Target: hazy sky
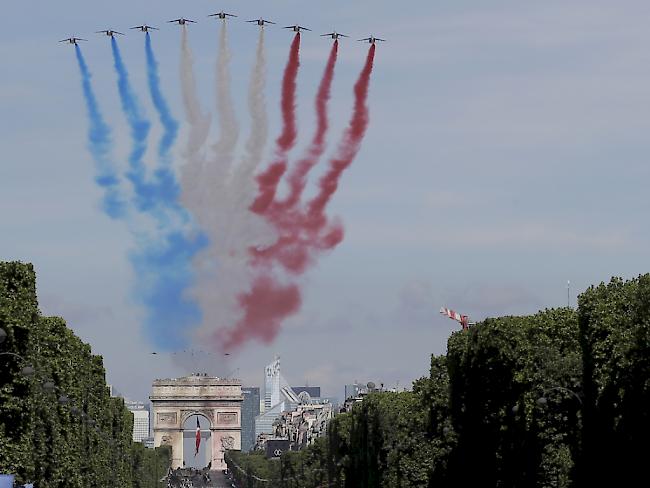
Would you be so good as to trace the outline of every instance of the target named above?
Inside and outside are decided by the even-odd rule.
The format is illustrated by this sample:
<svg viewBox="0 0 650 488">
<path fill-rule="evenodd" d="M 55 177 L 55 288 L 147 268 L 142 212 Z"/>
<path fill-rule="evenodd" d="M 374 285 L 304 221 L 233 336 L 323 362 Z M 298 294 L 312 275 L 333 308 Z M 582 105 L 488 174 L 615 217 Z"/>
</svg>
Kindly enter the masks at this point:
<svg viewBox="0 0 650 488">
<path fill-rule="evenodd" d="M 302 148 L 314 125 L 312 101 L 328 52 L 329 42 L 315 35 L 334 29 L 361 38 L 373 33 L 390 41 L 378 46 L 370 96 L 371 124 L 360 155 L 345 175 L 330 211 L 345 221 L 346 240 L 303 279 L 304 305 L 301 314 L 289 320 L 274 345 L 251 345 L 218 369 L 237 372 L 247 385 L 261 385 L 264 365 L 279 353 L 288 382 L 321 385 L 327 395 L 343 396 L 343 385 L 356 380 L 404 386 L 427 372 L 430 353 L 444 353 L 447 337 L 457 326 L 437 313 L 445 305 L 479 319 L 492 315 L 533 313 L 540 308 L 566 305 L 566 280 L 571 280 L 571 301 L 579 290 L 615 275 L 630 277 L 647 271 L 649 233 L 644 219 L 650 205 L 648 154 L 650 125 L 650 3 L 641 0 L 507 1 L 305 1 L 293 0 L 232 2 L 151 0 L 98 2 L 63 0 L 57 2 L 12 0 L 3 5 L 4 24 L 0 33 L 0 149 L 0 259 L 29 261 L 35 264 L 42 312 L 64 316 L 73 330 L 104 356 L 110 382 L 131 398 L 147 399 L 152 379 L 188 372 L 166 356 L 150 356 L 152 348 L 140 325 L 143 313 L 128 295 L 133 278 L 127 255 L 134 242 L 122 223 L 110 220 L 99 209 L 101 194 L 93 181 L 93 166 L 85 145 L 87 124 L 73 48 L 56 42 L 73 34 L 90 39 L 82 48 L 94 76 L 96 93 L 113 128 L 120 155 L 128 150 L 128 130 L 119 107 L 108 41 L 92 32 L 107 28 L 122 30 L 144 22 L 163 27 L 153 35 L 164 88 L 177 119 L 183 120 L 179 78 L 179 28 L 163 21 L 181 16 L 201 21 L 190 30 L 204 109 L 211 109 L 218 26 L 205 16 L 222 8 L 240 15 L 230 26 L 234 95 L 244 139 L 247 135 L 246 86 L 254 54 L 257 28 L 241 20 L 263 16 L 284 25 L 301 23 L 315 30 L 303 36 L 298 101 Z M 334 84 L 331 114 L 338 122 L 332 134 L 340 134 L 349 116 L 353 85 L 368 46 L 344 39 Z M 279 84 L 292 35 L 280 28 L 267 29 L 268 68 L 267 98 L 273 139 L 280 129 Z M 119 43 L 146 112 L 154 116 L 146 90 L 143 37 L 131 30 Z"/>
</svg>

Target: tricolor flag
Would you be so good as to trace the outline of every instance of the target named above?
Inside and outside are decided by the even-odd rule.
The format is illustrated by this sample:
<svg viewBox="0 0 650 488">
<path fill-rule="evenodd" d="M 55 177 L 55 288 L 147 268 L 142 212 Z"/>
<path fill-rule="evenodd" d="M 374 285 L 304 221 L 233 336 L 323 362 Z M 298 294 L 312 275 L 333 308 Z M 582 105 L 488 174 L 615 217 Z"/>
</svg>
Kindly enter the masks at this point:
<svg viewBox="0 0 650 488">
<path fill-rule="evenodd" d="M 195 458 L 197 454 L 198 454 L 201 440 L 201 433 L 198 415 L 197 414 L 196 423 L 196 430 L 195 451 Z"/>
</svg>

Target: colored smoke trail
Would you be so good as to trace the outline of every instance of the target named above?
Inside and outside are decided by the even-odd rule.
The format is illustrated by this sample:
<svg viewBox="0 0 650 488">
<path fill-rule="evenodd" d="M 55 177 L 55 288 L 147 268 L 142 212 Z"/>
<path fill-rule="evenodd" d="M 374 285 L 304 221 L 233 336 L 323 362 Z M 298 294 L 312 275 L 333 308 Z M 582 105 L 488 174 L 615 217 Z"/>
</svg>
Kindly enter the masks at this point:
<svg viewBox="0 0 650 488">
<path fill-rule="evenodd" d="M 274 199 L 280 180 L 286 171 L 287 163 L 287 154 L 295 145 L 297 134 L 295 109 L 296 83 L 299 66 L 300 32 L 294 36 L 291 46 L 289 57 L 285 70 L 282 83 L 281 107 L 283 122 L 283 131 L 276 141 L 276 152 L 275 159 L 264 172 L 257 176 L 259 191 L 256 199 L 251 206 L 251 210 L 256 213 L 263 213 Z"/>
<path fill-rule="evenodd" d="M 143 163 L 143 159 L 147 146 L 147 139 L 150 128 L 150 122 L 143 116 L 137 99 L 130 84 L 127 70 L 123 62 L 116 39 L 111 36 L 111 44 L 117 78 L 118 90 L 122 107 L 131 131 L 132 149 L 129 158 L 129 171 L 127 175 L 134 186 L 136 194 L 136 203 L 139 208 L 150 208 L 153 204 L 148 190 L 144 185 L 144 181 L 146 169 Z"/>
<path fill-rule="evenodd" d="M 251 129 L 245 144 L 245 151 L 242 159 L 225 176 L 225 187 L 213 192 L 211 204 L 203 209 L 210 233 L 210 245 L 195 260 L 195 267 L 200 273 L 197 285 L 193 291 L 204 309 L 204 331 L 211 333 L 215 325 L 232 325 L 240 319 L 241 309 L 237 293 L 250 287 L 252 278 L 248 263 L 249 257 L 248 248 L 257 245 L 268 245 L 274 241 L 273 229 L 260 216 L 250 212 L 249 208 L 255 197 L 257 189 L 254 178 L 254 174 L 263 157 L 268 134 L 268 122 L 265 97 L 266 73 L 265 37 L 264 30 L 260 28 L 255 58 L 248 89 L 248 105 Z M 217 71 L 218 95 L 223 100 L 229 100 L 229 76 L 225 70 L 227 64 L 219 64 Z M 230 116 L 227 111 L 219 111 L 221 120 Z M 228 59 L 220 54 L 219 63 Z M 222 129 L 230 124 L 221 122 Z M 221 140 L 229 140 L 222 134 Z M 211 334 L 208 339 L 215 339 Z M 220 348 L 224 342 L 219 341 Z M 228 84 L 223 83 L 227 78 Z"/>
<path fill-rule="evenodd" d="M 154 53 L 149 32 L 145 32 L 145 50 L 147 65 L 147 79 L 151 98 L 158 115 L 164 131 L 158 146 L 159 164 L 155 170 L 154 175 L 156 182 L 150 189 L 155 192 L 159 198 L 170 203 L 176 203 L 180 190 L 171 165 L 171 156 L 170 151 L 176 140 L 178 132 L 178 123 L 173 116 L 161 89 L 157 62 Z"/>
<path fill-rule="evenodd" d="M 260 29 L 256 51 L 256 56 L 248 91 L 248 106 L 251 123 L 251 131 L 245 146 L 245 155 L 233 174 L 231 187 L 240 192 L 236 199 L 238 204 L 243 204 L 250 200 L 246 207 L 253 201 L 256 190 L 254 184 L 249 183 L 256 169 L 262 160 L 264 148 L 268 137 L 268 120 L 266 109 L 265 93 L 266 75 L 265 38 L 264 29 Z"/>
<path fill-rule="evenodd" d="M 268 214 L 279 233 L 279 238 L 272 246 L 251 251 L 256 266 L 267 266 L 272 262 L 278 262 L 291 274 L 299 275 L 305 272 L 306 268 L 312 263 L 317 253 L 333 249 L 343 240 L 344 232 L 342 224 L 337 220 L 329 222 L 325 214 L 325 209 L 337 189 L 341 176 L 354 160 L 359 150 L 369 122 L 367 99 L 375 52 L 375 44 L 370 47 L 364 66 L 354 87 L 355 102 L 352 117 L 339 145 L 334 158 L 330 160 L 328 169 L 319 182 L 319 190 L 314 198 L 307 204 L 306 209 L 283 208 L 281 203 L 278 209 Z"/>
<path fill-rule="evenodd" d="M 142 113 L 136 96 L 130 84 L 128 72 L 121 56 L 116 40 L 112 37 L 111 42 L 122 108 L 131 130 L 132 148 L 129 158 L 129 169 L 128 176 L 134 187 L 136 208 L 142 213 L 127 220 L 128 226 L 136 240 L 136 249 L 128 254 L 135 273 L 136 282 L 133 288 L 134 297 L 146 308 L 145 327 L 156 345 L 163 348 L 177 347 L 188 342 L 187 332 L 201 322 L 201 312 L 196 303 L 185 297 L 185 292 L 194 281 L 191 262 L 195 254 L 206 245 L 204 236 L 196 232 L 185 209 L 178 204 L 178 186 L 173 172 L 170 167 L 171 162 L 169 153 L 176 136 L 177 126 L 160 91 L 157 69 L 149 38 L 146 47 L 149 88 L 164 129 L 163 137 L 159 146 L 159 167 L 156 173 L 158 183 L 150 184 L 146 179 L 146 169 L 143 161 L 150 124 Z"/>
<path fill-rule="evenodd" d="M 259 247 L 254 250 L 252 265 L 255 273 L 249 290 L 239 296 L 239 303 L 244 313 L 242 317 L 232 328 L 218 330 L 214 337 L 223 350 L 235 350 L 251 339 L 269 343 L 276 337 L 284 320 L 299 311 L 301 304 L 300 288 L 289 277 L 301 275 L 313 261 L 317 252 L 334 248 L 343 238 L 343 226 L 336 220 L 330 223 L 323 212 L 335 191 L 342 173 L 352 162 L 358 152 L 367 128 L 369 119 L 367 97 L 374 59 L 375 49 L 373 44 L 368 53 L 364 67 L 354 87 L 355 102 L 352 117 L 334 158 L 330 162 L 329 169 L 319 182 L 319 192 L 305 208 L 284 207 L 284 213 L 268 214 L 280 235 L 276 242 L 267 248 Z M 326 96 L 331 56 L 319 92 L 324 97 L 316 104 L 319 117 L 326 113 Z M 273 263 L 278 263 L 290 274 L 284 280 L 278 279 Z M 324 138 L 327 125 L 326 118 L 318 120 Z M 320 141 L 320 129 L 314 138 L 316 142 Z M 299 193 L 303 190 L 298 185 Z"/>
<path fill-rule="evenodd" d="M 235 113 L 231 90 L 230 65 L 231 55 L 228 43 L 227 24 L 224 19 L 221 27 L 218 58 L 216 69 L 216 90 L 217 110 L 220 126 L 220 138 L 213 147 L 217 179 L 214 183 L 222 186 L 229 168 L 232 163 L 239 134 L 239 129 Z"/>
<path fill-rule="evenodd" d="M 115 219 L 123 217 L 126 211 L 125 201 L 119 190 L 120 180 L 111 157 L 112 143 L 111 132 L 103 117 L 93 90 L 91 80 L 92 76 L 84 58 L 80 47 L 75 44 L 76 57 L 81 75 L 82 87 L 89 121 L 88 138 L 88 148 L 94 160 L 97 174 L 95 178 L 96 183 L 105 190 L 101 208 L 110 217 Z"/>
<path fill-rule="evenodd" d="M 276 337 L 285 318 L 296 313 L 301 307 L 301 298 L 298 286 L 294 284 L 281 285 L 271 275 L 261 275 L 256 277 L 251 287 L 251 291 L 241 295 L 239 299 L 240 305 L 244 312 L 243 318 L 232 329 L 219 329 L 215 335 L 216 341 L 223 351 L 235 350 L 249 340 L 257 339 L 268 344 Z"/>
<path fill-rule="evenodd" d="M 332 46 L 319 88 L 316 96 L 315 105 L 317 117 L 317 125 L 315 133 L 305 156 L 297 163 L 288 176 L 289 190 L 289 195 L 283 202 L 274 201 L 270 209 L 270 213 L 275 214 L 282 212 L 297 205 L 305 187 L 307 174 L 319 161 L 325 149 L 325 138 L 329 125 L 327 107 L 331 94 L 331 87 L 333 80 L 338 51 L 338 40 L 335 40 Z"/>
<path fill-rule="evenodd" d="M 151 98 L 155 108 L 158 113 L 160 121 L 164 129 L 164 133 L 159 144 L 158 151 L 159 156 L 162 162 L 168 165 L 171 163 L 170 158 L 170 151 L 176 140 L 179 125 L 173 116 L 170 110 L 167 102 L 162 92 L 160 85 L 160 79 L 158 71 L 158 64 L 155 57 L 151 41 L 150 33 L 145 32 L 145 48 L 147 64 L 147 79 Z"/>
<path fill-rule="evenodd" d="M 182 202 L 193 213 L 204 206 L 200 193 L 194 183 L 200 181 L 204 169 L 205 161 L 204 147 L 209 133 L 210 125 L 210 116 L 203 114 L 197 95 L 193 56 L 189 43 L 186 26 L 182 26 L 181 35 L 181 54 L 180 73 L 183 102 L 187 121 L 189 125 L 188 139 L 184 155 L 187 163 L 181 169 Z"/>
<path fill-rule="evenodd" d="M 325 224 L 324 210 L 338 187 L 339 181 L 342 174 L 350 165 L 358 153 L 369 123 L 369 113 L 367 103 L 370 79 L 373 67 L 376 45 L 372 44 L 369 50 L 364 67 L 354 87 L 355 101 L 353 114 L 348 127 L 338 148 L 336 156 L 331 160 L 329 169 L 319 182 L 319 191 L 315 198 L 310 201 L 308 205 L 309 226 L 310 230 L 322 230 Z"/>
</svg>

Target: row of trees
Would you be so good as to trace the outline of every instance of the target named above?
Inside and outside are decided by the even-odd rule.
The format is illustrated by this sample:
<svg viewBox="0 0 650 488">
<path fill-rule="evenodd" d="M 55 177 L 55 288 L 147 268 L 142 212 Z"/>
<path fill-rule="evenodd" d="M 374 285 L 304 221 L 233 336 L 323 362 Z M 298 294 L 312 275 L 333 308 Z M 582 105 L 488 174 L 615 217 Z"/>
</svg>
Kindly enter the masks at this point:
<svg viewBox="0 0 650 488">
<path fill-rule="evenodd" d="M 18 263 L 0 263 L 0 327 L 3 340 L 0 346 L 0 473 L 14 473 L 19 483 L 32 482 L 43 488 L 80 488 L 89 486 L 106 487 L 118 486 L 139 488 L 160 486 L 159 480 L 166 472 L 170 454 L 167 449 L 145 449 L 141 444 L 132 442 L 133 415 L 125 408 L 123 399 L 111 397 L 106 383 L 102 357 L 92 354 L 90 346 L 76 337 L 61 318 L 40 316 L 35 287 L 35 275 L 32 266 Z"/>
<path fill-rule="evenodd" d="M 370 394 L 350 412 L 338 415 L 330 424 L 327 439 L 303 452 L 284 454 L 275 473 L 269 472 L 268 463 L 258 455 L 239 455 L 241 486 L 362 487 L 555 487 L 634 486 L 631 480 L 644 478 L 643 463 L 650 434 L 650 274 L 625 282 L 619 279 L 589 289 L 580 296 L 577 311 L 569 308 L 546 310 L 532 316 L 492 318 L 449 337 L 447 356 L 432 357 L 430 375 L 415 382 L 411 392 Z M 251 484 L 259 468 L 267 471 L 266 481 Z M 246 463 L 257 456 L 255 464 Z"/>
</svg>

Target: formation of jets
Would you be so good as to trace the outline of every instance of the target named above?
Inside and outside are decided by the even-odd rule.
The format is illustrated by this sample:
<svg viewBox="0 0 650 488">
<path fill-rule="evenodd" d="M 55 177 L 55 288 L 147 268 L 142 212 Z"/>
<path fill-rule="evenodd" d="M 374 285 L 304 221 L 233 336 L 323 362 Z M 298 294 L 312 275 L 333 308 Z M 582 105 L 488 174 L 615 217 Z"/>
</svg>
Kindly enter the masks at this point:
<svg viewBox="0 0 650 488">
<path fill-rule="evenodd" d="M 255 24 L 263 29 L 266 24 L 270 24 L 274 25 L 277 23 L 260 17 L 260 19 L 246 20 L 246 22 Z M 224 20 L 224 21 L 230 17 L 237 17 L 236 15 L 222 11 L 208 15 L 208 16 Z M 179 25 L 184 26 L 190 23 L 196 23 L 196 21 L 181 17 L 173 20 L 169 20 L 168 23 L 175 23 Z M 322 34 L 321 37 L 328 37 L 334 40 L 341 38 L 346 38 L 350 37 L 333 30 L 333 32 Z M 290 29 L 294 32 L 299 33 L 302 31 L 311 31 L 311 29 L 296 24 L 284 27 L 284 29 Z M 121 32 L 110 29 L 97 31 L 98 34 L 103 34 L 111 38 L 117 35 L 125 35 Z M 139 30 L 146 33 L 152 30 L 159 30 L 158 28 L 144 24 L 130 28 L 133 30 Z M 357 40 L 359 41 L 374 44 L 378 41 L 386 42 L 386 39 L 379 38 L 372 35 L 369 37 Z M 80 41 L 86 41 L 86 39 L 71 37 L 60 41 L 75 45 Z"/>
</svg>

